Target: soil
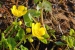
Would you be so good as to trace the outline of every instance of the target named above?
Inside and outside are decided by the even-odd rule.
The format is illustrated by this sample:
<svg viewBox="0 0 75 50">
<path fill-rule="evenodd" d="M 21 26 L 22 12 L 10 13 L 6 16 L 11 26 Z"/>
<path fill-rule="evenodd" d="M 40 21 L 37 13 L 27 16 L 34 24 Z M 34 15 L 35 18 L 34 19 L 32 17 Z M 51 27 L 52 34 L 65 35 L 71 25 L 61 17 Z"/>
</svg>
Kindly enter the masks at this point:
<svg viewBox="0 0 75 50">
<path fill-rule="evenodd" d="M 56 35 L 62 35 L 60 34 L 64 35 L 62 34 L 66 35 L 69 34 L 69 30 L 72 28 L 75 29 L 75 0 L 49 0 L 47 1 L 51 2 L 52 6 L 52 13 L 47 12 L 46 14 L 44 11 L 44 23 L 49 25 L 50 27 L 56 31 Z M 35 4 L 34 4 L 33 0 L 0 0 L 1 7 L 0 8 L 0 34 L 2 32 L 13 22 L 14 18 L 12 14 L 10 12 L 10 8 L 13 7 L 11 6 L 15 4 L 16 5 L 20 5 L 21 4 L 27 6 L 29 8 L 35 8 Z M 47 45 L 44 44 L 40 45 L 40 49 L 38 50 L 47 50 L 49 48 L 50 49 L 53 44 L 51 43 Z M 58 45 L 55 50 L 62 50 L 60 46 L 59 48 Z M 20 19 L 22 19 L 21 17 Z"/>
</svg>

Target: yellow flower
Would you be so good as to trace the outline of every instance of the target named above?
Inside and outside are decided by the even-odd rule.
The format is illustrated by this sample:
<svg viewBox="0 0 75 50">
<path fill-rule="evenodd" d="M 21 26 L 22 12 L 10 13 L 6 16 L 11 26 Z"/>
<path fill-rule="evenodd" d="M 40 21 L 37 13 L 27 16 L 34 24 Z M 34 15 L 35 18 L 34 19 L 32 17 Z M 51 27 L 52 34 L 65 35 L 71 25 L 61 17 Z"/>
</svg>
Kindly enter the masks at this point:
<svg viewBox="0 0 75 50">
<path fill-rule="evenodd" d="M 13 7 L 11 9 L 12 14 L 17 17 L 20 17 L 27 13 L 27 7 L 25 7 L 21 5 L 17 7 L 15 6 L 17 5 L 13 5 Z"/>
<path fill-rule="evenodd" d="M 42 24 L 38 23 L 35 23 L 37 24 L 32 23 L 32 34 L 33 36 L 38 38 L 39 39 L 43 39 L 43 37 L 42 37 L 45 33 L 45 28 L 40 25 Z"/>
<path fill-rule="evenodd" d="M 26 28 L 26 32 L 29 33 L 31 32 L 31 28 Z"/>
<path fill-rule="evenodd" d="M 22 21 L 19 21 L 19 25 L 22 25 Z"/>
<path fill-rule="evenodd" d="M 33 42 L 34 40 L 33 39 L 29 39 L 29 42 Z"/>
</svg>

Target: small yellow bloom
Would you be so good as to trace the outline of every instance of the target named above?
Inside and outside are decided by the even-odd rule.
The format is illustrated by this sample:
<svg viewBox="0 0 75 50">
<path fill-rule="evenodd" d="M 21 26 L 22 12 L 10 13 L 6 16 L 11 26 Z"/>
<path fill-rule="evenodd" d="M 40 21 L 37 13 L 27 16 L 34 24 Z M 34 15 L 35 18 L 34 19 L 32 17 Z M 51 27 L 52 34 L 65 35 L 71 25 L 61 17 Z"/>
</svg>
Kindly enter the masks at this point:
<svg viewBox="0 0 75 50">
<path fill-rule="evenodd" d="M 26 28 L 26 32 L 29 33 L 31 32 L 31 28 Z"/>
<path fill-rule="evenodd" d="M 27 7 L 25 7 L 21 5 L 17 7 L 15 6 L 17 5 L 13 5 L 13 7 L 11 9 L 12 14 L 17 17 L 20 17 L 27 13 Z"/>
<path fill-rule="evenodd" d="M 40 25 L 42 24 L 38 23 L 35 23 L 37 24 L 32 23 L 32 34 L 33 36 L 38 38 L 39 39 L 43 39 L 43 37 L 42 37 L 45 33 L 45 28 Z"/>
<path fill-rule="evenodd" d="M 22 21 L 19 21 L 19 25 L 22 25 Z"/>
<path fill-rule="evenodd" d="M 33 39 L 29 39 L 30 43 L 31 42 L 35 41 Z"/>
</svg>

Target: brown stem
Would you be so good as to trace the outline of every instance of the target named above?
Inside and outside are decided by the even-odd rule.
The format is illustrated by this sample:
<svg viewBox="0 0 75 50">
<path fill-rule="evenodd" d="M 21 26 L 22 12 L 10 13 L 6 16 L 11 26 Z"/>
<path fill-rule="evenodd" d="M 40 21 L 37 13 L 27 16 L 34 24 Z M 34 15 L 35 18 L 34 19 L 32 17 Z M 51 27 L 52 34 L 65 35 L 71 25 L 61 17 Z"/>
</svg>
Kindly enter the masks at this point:
<svg viewBox="0 0 75 50">
<path fill-rule="evenodd" d="M 32 46 L 33 50 L 37 50 L 33 47 L 35 46 L 30 42 L 31 46 Z"/>
<path fill-rule="evenodd" d="M 43 7 L 41 10 L 41 22 L 44 27 L 43 18 Z"/>
<path fill-rule="evenodd" d="M 40 42 L 39 40 L 38 46 L 37 44 L 36 50 L 39 50 Z"/>
</svg>

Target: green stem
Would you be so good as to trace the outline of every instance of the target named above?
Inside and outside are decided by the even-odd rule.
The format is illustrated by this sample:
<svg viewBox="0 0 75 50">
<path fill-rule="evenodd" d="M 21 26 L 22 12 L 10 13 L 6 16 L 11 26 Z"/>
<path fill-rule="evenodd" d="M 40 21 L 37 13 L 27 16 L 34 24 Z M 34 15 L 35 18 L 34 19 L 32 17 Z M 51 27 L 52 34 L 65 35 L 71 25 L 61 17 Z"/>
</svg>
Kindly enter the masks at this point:
<svg viewBox="0 0 75 50">
<path fill-rule="evenodd" d="M 33 21 L 37 23 L 38 22 L 33 16 L 32 19 L 35 20 Z"/>
<path fill-rule="evenodd" d="M 7 37 L 12 29 L 13 29 L 14 25 L 12 24 L 10 29 L 5 36 L 6 37 Z"/>
<path fill-rule="evenodd" d="M 25 35 L 21 40 L 15 47 L 16 48 L 24 41 L 25 37 Z"/>
<path fill-rule="evenodd" d="M 15 25 L 11 24 L 11 28 L 10 29 L 5 36 L 6 37 L 7 37 L 13 28 L 14 26 Z M 18 19 L 16 16 L 15 22 L 17 23 L 17 19 Z"/>
</svg>

